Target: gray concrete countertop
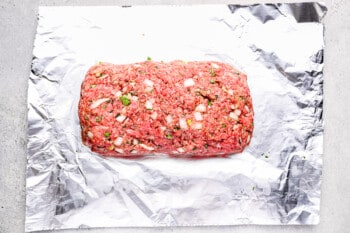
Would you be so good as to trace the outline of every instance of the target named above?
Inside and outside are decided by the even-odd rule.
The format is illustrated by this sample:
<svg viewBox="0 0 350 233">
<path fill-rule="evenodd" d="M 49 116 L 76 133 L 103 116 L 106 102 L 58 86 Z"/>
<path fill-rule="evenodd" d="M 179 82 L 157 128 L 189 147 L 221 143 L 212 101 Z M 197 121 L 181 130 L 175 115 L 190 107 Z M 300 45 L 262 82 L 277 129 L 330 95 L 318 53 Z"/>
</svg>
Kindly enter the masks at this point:
<svg viewBox="0 0 350 233">
<path fill-rule="evenodd" d="M 184 4 L 213 3 L 241 3 L 245 4 L 268 1 L 234 0 L 230 1 L 216 0 L 179 0 L 175 1 L 147 0 L 137 1 L 119 0 L 52 0 L 34 0 L 28 1 L 12 0 L 0 0 L 0 7 L 0 233 L 24 233 L 25 188 L 26 144 L 27 110 L 26 106 L 27 96 L 27 80 L 29 76 L 33 44 L 36 27 L 36 19 L 39 5 L 120 5 L 153 4 Z M 348 120 L 350 116 L 350 77 L 348 69 L 350 61 L 350 1 L 342 0 L 327 0 L 328 13 L 325 20 L 326 28 L 325 36 L 326 40 L 325 61 L 324 104 L 325 133 L 324 138 L 324 150 L 321 210 L 321 223 L 316 226 L 231 226 L 156 228 L 116 228 L 81 230 L 67 230 L 58 232 L 70 233 L 77 232 L 83 233 L 87 232 L 118 233 L 174 232 L 178 233 L 191 232 L 217 232 L 228 233 L 234 232 L 303 233 L 307 232 L 320 233 L 345 233 L 350 232 L 350 127 Z M 298 2 L 290 0 L 277 2 Z"/>
</svg>

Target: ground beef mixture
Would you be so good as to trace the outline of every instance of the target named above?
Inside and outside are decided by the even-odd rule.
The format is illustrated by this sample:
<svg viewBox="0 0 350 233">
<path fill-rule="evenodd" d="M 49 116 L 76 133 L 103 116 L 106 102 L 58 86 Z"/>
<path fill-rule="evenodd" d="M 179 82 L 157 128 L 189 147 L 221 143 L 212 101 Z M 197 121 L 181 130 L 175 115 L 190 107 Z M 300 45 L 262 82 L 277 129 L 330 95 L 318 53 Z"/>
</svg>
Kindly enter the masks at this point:
<svg viewBox="0 0 350 233">
<path fill-rule="evenodd" d="M 253 108 L 246 75 L 227 64 L 214 61 L 196 61 L 192 62 L 176 61 L 166 63 L 148 60 L 144 62 L 121 65 L 116 65 L 108 63 L 100 63 L 90 68 L 81 87 L 81 96 L 79 104 L 79 115 L 82 131 L 82 137 L 83 143 L 91 148 L 91 150 L 105 156 L 128 157 L 163 154 L 182 157 L 201 157 L 224 156 L 242 151 L 250 143 L 253 129 Z"/>
</svg>

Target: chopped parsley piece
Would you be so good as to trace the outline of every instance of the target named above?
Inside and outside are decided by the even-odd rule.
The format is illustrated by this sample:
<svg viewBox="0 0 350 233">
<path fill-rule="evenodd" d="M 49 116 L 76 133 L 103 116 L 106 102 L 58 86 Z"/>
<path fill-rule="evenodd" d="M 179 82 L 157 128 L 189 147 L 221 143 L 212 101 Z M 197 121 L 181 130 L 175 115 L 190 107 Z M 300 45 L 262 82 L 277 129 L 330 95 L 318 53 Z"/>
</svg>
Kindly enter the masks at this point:
<svg viewBox="0 0 350 233">
<path fill-rule="evenodd" d="M 131 103 L 130 99 L 126 96 L 124 95 L 120 97 L 120 100 L 124 106 L 129 106 Z"/>
<path fill-rule="evenodd" d="M 95 118 L 95 120 L 96 122 L 100 122 L 102 120 L 102 116 L 99 116 Z"/>
<path fill-rule="evenodd" d="M 215 84 L 216 83 L 215 80 L 211 79 L 210 82 L 211 84 Z"/>
<path fill-rule="evenodd" d="M 151 57 L 148 56 L 147 59 L 149 61 L 153 60 L 151 58 Z"/>
<path fill-rule="evenodd" d="M 103 73 L 96 73 L 96 77 L 100 77 L 103 76 Z"/>
<path fill-rule="evenodd" d="M 105 132 L 104 135 L 107 139 L 108 138 L 110 137 L 110 133 L 109 132 Z"/>
<path fill-rule="evenodd" d="M 209 72 L 211 76 L 211 77 L 215 77 L 216 75 L 216 74 L 213 68 L 211 67 L 209 70 Z"/>
<path fill-rule="evenodd" d="M 166 138 L 168 139 L 172 139 L 172 135 L 170 134 L 166 134 Z"/>
<path fill-rule="evenodd" d="M 227 125 L 223 123 L 221 126 L 223 127 L 221 128 L 226 128 L 227 126 Z"/>
<path fill-rule="evenodd" d="M 210 100 L 208 100 L 208 106 L 212 106 L 212 101 Z"/>
</svg>

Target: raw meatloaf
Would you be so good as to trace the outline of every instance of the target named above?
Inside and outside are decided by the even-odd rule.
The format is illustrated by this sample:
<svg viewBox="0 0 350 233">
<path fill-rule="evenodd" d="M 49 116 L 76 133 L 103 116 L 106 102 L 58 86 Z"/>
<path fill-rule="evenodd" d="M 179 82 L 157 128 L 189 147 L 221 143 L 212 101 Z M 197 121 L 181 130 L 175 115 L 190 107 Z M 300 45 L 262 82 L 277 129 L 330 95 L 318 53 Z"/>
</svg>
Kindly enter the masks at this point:
<svg viewBox="0 0 350 233">
<path fill-rule="evenodd" d="M 247 76 L 226 63 L 208 61 L 196 61 L 192 62 L 176 61 L 167 63 L 148 60 L 144 62 L 124 65 L 117 65 L 106 63 L 100 63 L 90 68 L 81 86 L 81 98 L 79 104 L 79 115 L 82 131 L 82 139 L 84 144 L 90 147 L 92 151 L 107 156 L 123 157 L 166 154 L 172 156 L 189 156 L 193 157 L 226 156 L 230 154 L 240 152 L 249 144 L 253 129 L 253 114 L 252 101 L 247 83 Z"/>
</svg>

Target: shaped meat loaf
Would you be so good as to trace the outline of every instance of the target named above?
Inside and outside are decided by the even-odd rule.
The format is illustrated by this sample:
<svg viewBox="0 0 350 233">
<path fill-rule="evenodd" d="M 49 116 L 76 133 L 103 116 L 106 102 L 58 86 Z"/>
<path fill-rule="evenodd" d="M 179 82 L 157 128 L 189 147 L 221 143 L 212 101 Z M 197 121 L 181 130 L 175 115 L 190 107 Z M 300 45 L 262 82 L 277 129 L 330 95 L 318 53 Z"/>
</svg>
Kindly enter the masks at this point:
<svg viewBox="0 0 350 233">
<path fill-rule="evenodd" d="M 227 64 L 214 61 L 195 61 L 191 62 L 175 61 L 167 63 L 163 62 L 146 61 L 140 63 L 117 65 L 106 63 L 101 63 L 90 68 L 81 87 L 81 97 L 79 103 L 79 114 L 83 143 L 91 148 L 91 150 L 105 156 L 125 157 L 166 154 L 171 156 L 188 157 L 202 157 L 225 156 L 242 151 L 250 143 L 253 129 L 253 107 L 246 75 Z"/>
</svg>

